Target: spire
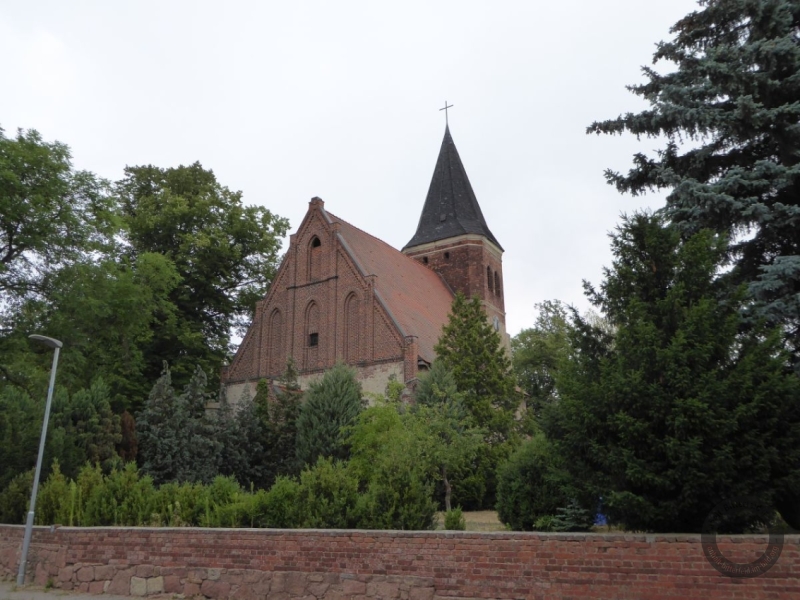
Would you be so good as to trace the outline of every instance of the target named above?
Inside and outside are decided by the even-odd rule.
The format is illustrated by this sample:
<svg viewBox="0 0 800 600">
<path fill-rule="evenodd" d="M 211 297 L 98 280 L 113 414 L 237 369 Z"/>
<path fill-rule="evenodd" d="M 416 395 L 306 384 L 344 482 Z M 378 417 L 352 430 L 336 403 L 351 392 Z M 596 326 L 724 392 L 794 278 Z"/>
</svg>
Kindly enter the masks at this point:
<svg viewBox="0 0 800 600">
<path fill-rule="evenodd" d="M 444 137 L 432 179 L 416 232 L 404 249 L 465 234 L 476 234 L 483 235 L 502 250 L 502 248 L 488 228 L 450 133 L 448 124 L 445 131 Z"/>
</svg>

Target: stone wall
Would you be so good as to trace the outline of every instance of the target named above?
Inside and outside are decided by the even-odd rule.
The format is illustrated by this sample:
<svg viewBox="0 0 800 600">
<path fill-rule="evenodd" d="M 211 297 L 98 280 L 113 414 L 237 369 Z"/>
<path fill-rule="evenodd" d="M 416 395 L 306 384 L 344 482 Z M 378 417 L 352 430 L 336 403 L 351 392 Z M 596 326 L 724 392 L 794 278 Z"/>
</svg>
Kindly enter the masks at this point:
<svg viewBox="0 0 800 600">
<path fill-rule="evenodd" d="M 29 560 L 29 580 L 67 590 L 145 596 L 164 593 L 224 600 L 290 599 L 399 598 L 411 600 L 457 598 L 614 599 L 800 599 L 800 535 L 786 536 L 780 560 L 763 576 L 736 580 L 721 575 L 705 560 L 698 535 L 629 535 L 287 530 L 108 528 L 36 528 L 34 533 Z M 766 536 L 722 536 L 718 541 L 719 550 L 729 559 L 743 563 L 753 561 L 766 550 Z M 16 573 L 24 527 L 0 525 L 0 575 L 11 579 Z"/>
</svg>

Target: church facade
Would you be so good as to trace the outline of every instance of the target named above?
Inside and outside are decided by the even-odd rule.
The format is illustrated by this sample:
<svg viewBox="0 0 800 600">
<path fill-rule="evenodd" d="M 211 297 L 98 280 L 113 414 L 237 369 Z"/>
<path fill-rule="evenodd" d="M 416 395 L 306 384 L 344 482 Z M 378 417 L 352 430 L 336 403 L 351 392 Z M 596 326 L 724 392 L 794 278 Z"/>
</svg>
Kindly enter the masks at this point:
<svg viewBox="0 0 800 600">
<path fill-rule="evenodd" d="M 323 200 L 314 197 L 297 232 L 290 236 L 290 245 L 265 298 L 257 303 L 254 318 L 231 364 L 223 369 L 222 380 L 228 399 L 234 402 L 244 393 L 254 394 L 257 381 L 279 379 L 291 356 L 299 372 L 300 385 L 305 389 L 311 381 L 340 361 L 354 367 L 365 392 L 382 394 L 391 376 L 411 386 L 421 370 L 426 370 L 435 358 L 434 347 L 447 320 L 455 292 L 480 297 L 490 320 L 506 341 L 502 263 L 503 249 L 488 228 L 452 138 L 447 127 L 416 233 L 401 252 L 326 210 Z"/>
</svg>

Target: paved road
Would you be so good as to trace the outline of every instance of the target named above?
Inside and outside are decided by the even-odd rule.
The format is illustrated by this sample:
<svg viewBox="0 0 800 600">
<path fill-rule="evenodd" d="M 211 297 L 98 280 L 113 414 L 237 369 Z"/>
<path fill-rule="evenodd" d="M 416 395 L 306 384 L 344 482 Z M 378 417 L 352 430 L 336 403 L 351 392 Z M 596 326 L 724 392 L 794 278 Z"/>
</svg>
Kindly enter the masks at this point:
<svg viewBox="0 0 800 600">
<path fill-rule="evenodd" d="M 95 595 L 77 593 L 55 589 L 45 590 L 44 588 L 32 586 L 26 586 L 18 589 L 13 581 L 0 581 L 0 600 L 100 600 L 132 600 L 128 596 L 118 596 L 103 594 L 99 596 Z"/>
</svg>

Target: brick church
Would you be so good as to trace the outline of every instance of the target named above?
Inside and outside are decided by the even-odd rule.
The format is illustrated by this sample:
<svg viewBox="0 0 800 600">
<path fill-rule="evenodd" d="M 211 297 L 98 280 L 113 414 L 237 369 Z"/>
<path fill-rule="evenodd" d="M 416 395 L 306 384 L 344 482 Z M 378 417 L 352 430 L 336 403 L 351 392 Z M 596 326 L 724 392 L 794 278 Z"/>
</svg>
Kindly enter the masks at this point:
<svg viewBox="0 0 800 600">
<path fill-rule="evenodd" d="M 365 392 L 383 393 L 390 376 L 412 385 L 419 372 L 428 368 L 435 357 L 434 347 L 445 324 L 456 292 L 480 298 L 492 323 L 506 342 L 502 263 L 503 250 L 486 223 L 448 128 L 447 127 L 416 232 L 401 252 L 328 211 L 320 198 L 313 198 L 298 231 L 290 236 L 290 245 L 265 298 L 257 303 L 254 319 L 230 365 L 223 369 L 222 378 L 229 400 L 236 401 L 244 392 L 253 393 L 260 379 L 276 380 L 284 372 L 289 356 L 294 358 L 302 388 L 340 360 L 355 368 Z"/>
</svg>

